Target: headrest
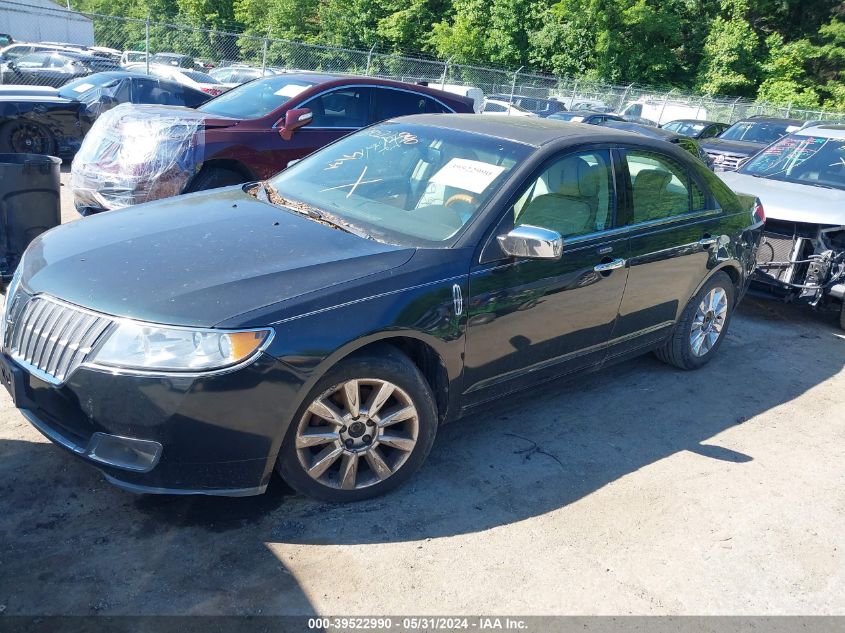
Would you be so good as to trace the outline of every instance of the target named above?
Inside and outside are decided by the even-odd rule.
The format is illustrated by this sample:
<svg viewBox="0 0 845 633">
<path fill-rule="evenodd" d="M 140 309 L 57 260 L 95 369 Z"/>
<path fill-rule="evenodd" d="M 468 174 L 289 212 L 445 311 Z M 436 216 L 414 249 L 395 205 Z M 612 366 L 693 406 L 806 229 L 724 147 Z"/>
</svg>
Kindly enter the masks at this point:
<svg viewBox="0 0 845 633">
<path fill-rule="evenodd" d="M 652 189 L 658 193 L 664 191 L 669 183 L 672 177 L 671 173 L 667 171 L 659 169 L 646 169 L 639 172 L 634 181 L 634 188 L 638 190 L 645 189 Z"/>
<path fill-rule="evenodd" d="M 599 188 L 599 170 L 597 166 L 592 166 L 583 159 L 577 156 L 572 156 L 559 161 L 550 168 L 547 178 L 548 187 L 551 192 L 574 197 L 597 197 Z"/>
</svg>

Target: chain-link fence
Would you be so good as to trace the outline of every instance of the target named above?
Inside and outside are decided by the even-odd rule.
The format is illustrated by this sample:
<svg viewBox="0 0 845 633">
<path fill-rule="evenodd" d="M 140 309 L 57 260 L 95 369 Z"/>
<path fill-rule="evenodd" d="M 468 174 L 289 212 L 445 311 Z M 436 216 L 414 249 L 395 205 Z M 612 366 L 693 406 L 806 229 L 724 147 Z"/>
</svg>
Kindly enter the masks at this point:
<svg viewBox="0 0 845 633">
<path fill-rule="evenodd" d="M 643 106 L 627 112 L 654 119 L 654 114 L 696 112 L 671 118 L 703 118 L 731 123 L 753 115 L 761 115 L 814 120 L 845 120 L 845 113 L 803 109 L 738 98 L 714 97 L 638 85 L 614 85 L 577 78 L 548 76 L 526 71 L 458 64 L 451 61 L 380 52 L 376 50 L 363 51 L 283 40 L 271 36 L 214 30 L 201 27 L 114 16 L 74 12 L 54 5 L 36 6 L 10 0 L 0 0 L 0 32 L 7 32 L 17 39 L 31 41 L 55 40 L 44 33 L 66 34 L 61 39 L 69 44 L 113 48 L 114 62 L 139 64 L 133 68 L 155 73 L 157 64 L 175 65 L 194 72 L 204 72 L 223 66 L 249 66 L 271 72 L 302 70 L 375 76 L 410 82 L 426 82 L 434 86 L 458 85 L 478 87 L 487 95 L 518 95 L 537 98 L 557 98 L 570 108 L 579 103 L 606 108 L 618 112 L 633 104 Z M 0 75 L 2 83 L 55 83 L 67 80 L 86 70 L 69 68 L 65 78 L 58 71 L 42 81 L 31 66 L 44 60 L 23 55 L 25 46 L 4 55 Z"/>
</svg>

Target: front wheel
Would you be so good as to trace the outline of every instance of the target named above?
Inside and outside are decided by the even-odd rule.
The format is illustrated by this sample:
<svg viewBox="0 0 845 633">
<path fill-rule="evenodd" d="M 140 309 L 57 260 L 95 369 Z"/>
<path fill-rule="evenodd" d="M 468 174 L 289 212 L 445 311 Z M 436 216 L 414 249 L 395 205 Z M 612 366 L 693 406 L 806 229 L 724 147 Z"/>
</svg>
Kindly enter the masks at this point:
<svg viewBox="0 0 845 633">
<path fill-rule="evenodd" d="M 243 183 L 248 180 L 238 172 L 228 169 L 216 167 L 205 167 L 198 173 L 186 188 L 185 193 L 189 193 L 224 187 Z"/>
<path fill-rule="evenodd" d="M 654 353 L 660 360 L 681 369 L 689 370 L 701 367 L 711 360 L 722 343 L 726 334 L 734 308 L 736 291 L 733 282 L 725 272 L 718 272 L 711 277 L 686 306 L 670 338 Z"/>
<path fill-rule="evenodd" d="M 437 428 L 437 413 L 433 395 L 425 379 L 410 359 L 394 348 L 385 346 L 379 354 L 351 357 L 342 361 L 318 382 L 291 423 L 278 456 L 276 469 L 286 482 L 300 493 L 328 502 L 342 502 L 362 500 L 380 495 L 402 484 L 422 465 L 432 446 Z"/>
</svg>

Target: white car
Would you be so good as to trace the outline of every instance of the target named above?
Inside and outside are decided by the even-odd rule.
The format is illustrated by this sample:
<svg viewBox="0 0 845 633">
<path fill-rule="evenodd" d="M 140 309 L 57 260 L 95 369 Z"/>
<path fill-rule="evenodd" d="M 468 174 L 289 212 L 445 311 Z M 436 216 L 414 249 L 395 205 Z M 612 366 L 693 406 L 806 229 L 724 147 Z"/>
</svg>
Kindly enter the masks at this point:
<svg viewBox="0 0 845 633">
<path fill-rule="evenodd" d="M 221 67 L 210 70 L 208 74 L 217 80 L 228 89 L 230 89 L 252 80 L 278 74 L 269 68 L 262 71 L 262 69 L 248 66 L 242 66 L 229 66 Z"/>
<path fill-rule="evenodd" d="M 537 115 L 514 104 L 503 101 L 492 99 L 486 99 L 482 114 L 497 115 L 519 116 L 524 117 L 536 117 Z"/>
<path fill-rule="evenodd" d="M 840 311 L 840 323 L 845 330 L 845 124 L 825 124 L 802 128 L 783 137 L 751 158 L 736 171 L 718 173 L 719 177 L 734 191 L 755 195 L 760 199 L 766 215 L 764 236 L 757 253 L 757 270 L 754 277 L 755 285 L 788 301 L 804 302 L 816 306 L 831 305 Z"/>
<path fill-rule="evenodd" d="M 147 58 L 147 53 L 143 51 L 139 51 L 125 50 L 121 55 L 119 65 L 126 67 L 134 63 L 145 63 Z"/>
<path fill-rule="evenodd" d="M 211 75 L 194 70 L 160 64 L 149 64 L 149 74 L 162 78 L 171 80 L 201 91 L 212 96 L 218 96 L 229 89 Z M 139 72 L 146 72 L 146 63 L 127 64 L 127 69 Z"/>
</svg>

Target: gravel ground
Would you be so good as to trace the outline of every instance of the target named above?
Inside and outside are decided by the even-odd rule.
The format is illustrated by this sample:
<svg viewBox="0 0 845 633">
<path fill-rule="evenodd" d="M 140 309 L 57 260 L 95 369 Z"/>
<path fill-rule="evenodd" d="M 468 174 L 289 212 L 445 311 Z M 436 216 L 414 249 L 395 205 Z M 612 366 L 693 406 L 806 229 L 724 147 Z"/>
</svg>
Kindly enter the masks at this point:
<svg viewBox="0 0 845 633">
<path fill-rule="evenodd" d="M 340 508 L 298 497 L 277 480 L 263 497 L 233 499 L 136 496 L 108 486 L 96 471 L 48 443 L 13 408 L 5 392 L 0 395 L 0 606 L 6 614 L 516 614 L 845 614 L 845 338 L 832 317 L 749 297 L 741 307 L 717 359 L 701 371 L 682 374 L 647 356 L 567 383 L 552 384 L 501 402 L 441 430 L 428 463 L 409 485 L 380 499 Z"/>
</svg>

